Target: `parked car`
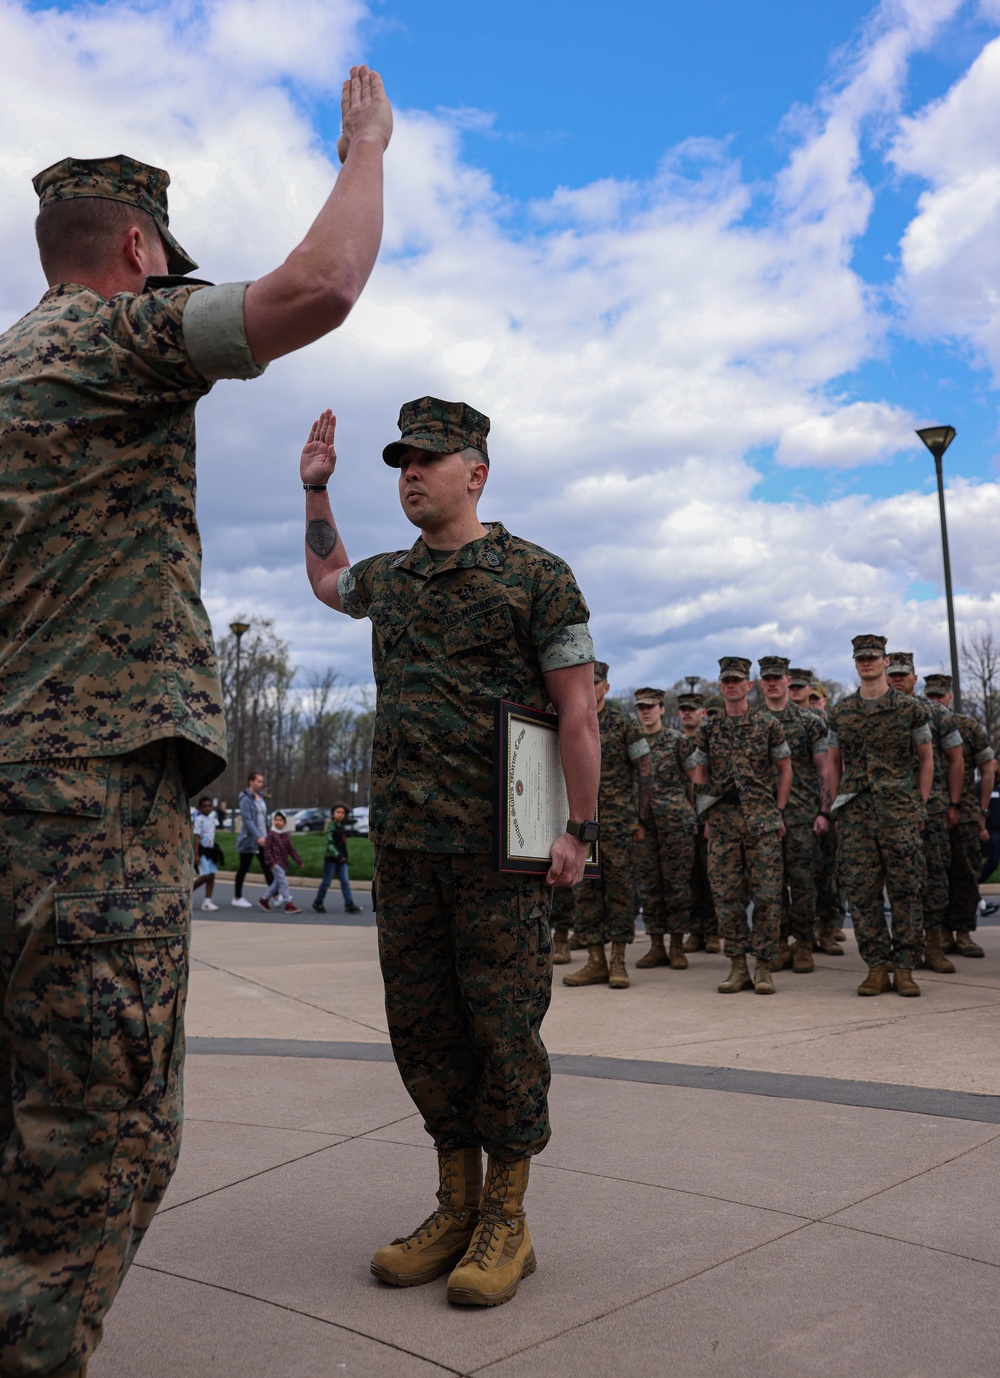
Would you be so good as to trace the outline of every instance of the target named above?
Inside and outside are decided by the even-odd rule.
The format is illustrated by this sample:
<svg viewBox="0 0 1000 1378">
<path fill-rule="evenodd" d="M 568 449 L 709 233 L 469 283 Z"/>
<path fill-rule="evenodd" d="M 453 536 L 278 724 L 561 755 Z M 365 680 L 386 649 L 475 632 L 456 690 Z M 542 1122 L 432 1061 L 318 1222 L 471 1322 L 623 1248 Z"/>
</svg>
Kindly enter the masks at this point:
<svg viewBox="0 0 1000 1378">
<path fill-rule="evenodd" d="M 308 808 L 297 812 L 294 823 L 294 831 L 303 832 L 324 831 L 331 812 L 327 809 L 317 808 Z"/>
<path fill-rule="evenodd" d="M 367 806 L 354 808 L 349 817 L 347 822 L 346 835 L 350 836 L 369 837 L 369 810 Z"/>
</svg>

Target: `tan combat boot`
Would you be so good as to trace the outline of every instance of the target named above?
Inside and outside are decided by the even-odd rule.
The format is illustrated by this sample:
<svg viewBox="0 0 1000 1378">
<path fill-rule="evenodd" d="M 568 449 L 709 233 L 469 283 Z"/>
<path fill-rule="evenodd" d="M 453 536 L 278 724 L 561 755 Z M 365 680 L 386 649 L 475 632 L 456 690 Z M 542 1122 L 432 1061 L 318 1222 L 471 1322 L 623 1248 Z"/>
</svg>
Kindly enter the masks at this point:
<svg viewBox="0 0 1000 1378">
<path fill-rule="evenodd" d="M 706 935 L 704 942 L 704 949 L 707 953 L 718 954 L 722 951 L 720 938 L 718 934 Z"/>
<path fill-rule="evenodd" d="M 683 949 L 683 934 L 673 932 L 670 936 L 669 955 L 669 966 L 675 970 L 683 970 L 688 968 L 688 962 Z"/>
<path fill-rule="evenodd" d="M 571 937 L 569 946 L 571 951 L 582 951 L 587 950 L 588 944 L 574 931 Z"/>
<path fill-rule="evenodd" d="M 815 971 L 812 943 L 811 939 L 805 941 L 797 940 L 792 952 L 792 969 L 794 973 L 803 974 L 809 974 Z"/>
<path fill-rule="evenodd" d="M 506 1302 L 515 1295 L 520 1280 L 535 1271 L 536 1261 L 523 1209 L 523 1199 L 528 1180 L 530 1159 L 509 1165 L 501 1164 L 490 1158 L 480 1208 L 480 1218 L 467 1250 L 448 1279 L 447 1300 L 453 1304 L 492 1306 Z"/>
<path fill-rule="evenodd" d="M 956 930 L 954 938 L 955 948 L 960 955 L 969 958 L 981 958 L 985 956 L 984 949 L 972 939 L 970 931 L 964 930 Z"/>
<path fill-rule="evenodd" d="M 771 964 L 758 959 L 755 964 L 753 987 L 756 994 L 775 994 L 775 987 L 772 974 Z"/>
<path fill-rule="evenodd" d="M 701 933 L 695 932 L 691 932 L 684 938 L 683 951 L 688 954 L 697 952 L 705 949 L 705 942 Z"/>
<path fill-rule="evenodd" d="M 894 972 L 895 991 L 898 995 L 909 997 L 916 997 L 921 995 L 921 990 L 913 978 L 911 970 L 895 967 Z"/>
<path fill-rule="evenodd" d="M 734 993 L 754 989 L 754 983 L 749 974 L 745 954 L 731 958 L 731 970 L 726 980 L 719 984 L 717 988 L 719 993 Z"/>
<path fill-rule="evenodd" d="M 940 929 L 927 929 L 925 937 L 925 950 L 923 960 L 925 967 L 939 974 L 955 974 L 956 966 L 945 956 L 943 949 L 943 935 Z"/>
<path fill-rule="evenodd" d="M 637 969 L 647 969 L 669 964 L 669 960 L 662 935 L 653 935 L 650 939 L 650 947 L 647 953 L 635 963 Z"/>
<path fill-rule="evenodd" d="M 772 971 L 779 971 L 791 967 L 793 958 L 787 937 L 780 937 L 777 955 L 771 965 Z"/>
<path fill-rule="evenodd" d="M 606 984 L 609 980 L 609 971 L 603 943 L 589 944 L 589 955 L 587 963 L 579 970 L 563 977 L 563 984 L 569 986 L 584 986 L 592 984 Z"/>
<path fill-rule="evenodd" d="M 885 963 L 870 968 L 867 976 L 857 989 L 858 996 L 875 996 L 892 991 L 892 985 L 888 967 Z"/>
<path fill-rule="evenodd" d="M 838 943 L 846 941 L 846 933 L 843 927 L 834 927 L 833 932 L 833 938 Z"/>
<path fill-rule="evenodd" d="M 612 942 L 609 972 L 609 986 L 614 989 L 623 989 L 629 987 L 630 981 L 625 964 L 626 943 L 622 942 Z"/>
<path fill-rule="evenodd" d="M 818 925 L 817 939 L 820 952 L 825 955 L 844 956 L 844 950 L 836 940 L 832 922 L 826 921 Z"/>
<path fill-rule="evenodd" d="M 568 964 L 571 959 L 569 941 L 569 930 L 565 928 L 556 928 L 553 933 L 553 965 Z"/>
<path fill-rule="evenodd" d="M 377 1250 L 371 1261 L 371 1273 L 381 1281 L 399 1287 L 419 1285 L 430 1281 L 451 1270 L 466 1251 L 479 1220 L 479 1205 L 483 1179 L 481 1150 L 477 1147 L 438 1154 L 439 1170 L 438 1208 L 410 1235 L 396 1239 L 389 1245 Z"/>
</svg>

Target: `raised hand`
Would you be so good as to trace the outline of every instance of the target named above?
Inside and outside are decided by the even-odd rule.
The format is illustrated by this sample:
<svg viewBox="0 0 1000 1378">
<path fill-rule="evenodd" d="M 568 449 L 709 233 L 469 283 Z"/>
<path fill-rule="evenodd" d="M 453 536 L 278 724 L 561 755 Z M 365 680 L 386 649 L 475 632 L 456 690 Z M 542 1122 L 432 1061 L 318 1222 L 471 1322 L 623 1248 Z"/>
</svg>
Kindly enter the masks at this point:
<svg viewBox="0 0 1000 1378">
<path fill-rule="evenodd" d="M 336 463 L 336 452 L 334 446 L 336 418 L 330 409 L 326 409 L 312 425 L 309 437 L 302 451 L 300 461 L 300 476 L 303 483 L 326 484 L 334 471 Z"/>
<path fill-rule="evenodd" d="M 337 145 L 338 155 L 342 163 L 346 161 L 349 147 L 354 140 L 378 139 L 384 151 L 390 141 L 393 125 L 392 111 L 379 74 L 364 65 L 350 68 L 350 77 L 343 83 L 341 100 L 342 120 L 342 132 Z"/>
</svg>

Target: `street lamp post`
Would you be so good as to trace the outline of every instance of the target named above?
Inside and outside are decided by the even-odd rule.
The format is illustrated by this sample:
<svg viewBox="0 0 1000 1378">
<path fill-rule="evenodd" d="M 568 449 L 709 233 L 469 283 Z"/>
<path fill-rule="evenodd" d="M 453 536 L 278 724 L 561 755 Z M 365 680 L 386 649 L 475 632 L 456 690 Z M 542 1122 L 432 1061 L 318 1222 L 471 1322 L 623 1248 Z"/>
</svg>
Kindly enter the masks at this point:
<svg viewBox="0 0 1000 1378">
<path fill-rule="evenodd" d="M 690 676 L 685 676 L 685 678 L 689 688 L 689 692 L 693 693 L 696 692 L 698 684 L 701 681 L 699 676 Z"/>
<path fill-rule="evenodd" d="M 230 624 L 230 629 L 236 639 L 235 714 L 235 749 L 234 753 L 235 769 L 235 785 L 234 794 L 238 794 L 242 786 L 241 738 L 242 718 L 241 677 L 241 638 L 249 629 L 250 624 L 235 622 Z"/>
<path fill-rule="evenodd" d="M 947 532 L 942 462 L 943 456 L 956 434 L 954 427 L 947 425 L 917 430 L 917 434 L 934 457 L 938 492 L 949 637 L 954 709 L 960 712 L 962 708 L 959 673 L 959 663 L 953 600 L 949 550 Z"/>
</svg>

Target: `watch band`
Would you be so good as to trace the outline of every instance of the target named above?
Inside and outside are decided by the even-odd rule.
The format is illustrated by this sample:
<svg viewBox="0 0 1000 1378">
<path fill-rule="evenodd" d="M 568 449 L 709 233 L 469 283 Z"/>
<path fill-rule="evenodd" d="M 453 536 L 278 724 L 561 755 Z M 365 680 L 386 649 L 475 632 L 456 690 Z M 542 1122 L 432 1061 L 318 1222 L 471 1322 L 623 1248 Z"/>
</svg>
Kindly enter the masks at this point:
<svg viewBox="0 0 1000 1378">
<path fill-rule="evenodd" d="M 302 486 L 304 491 L 309 492 L 323 492 L 327 491 L 327 484 L 311 484 L 303 483 Z"/>
</svg>

